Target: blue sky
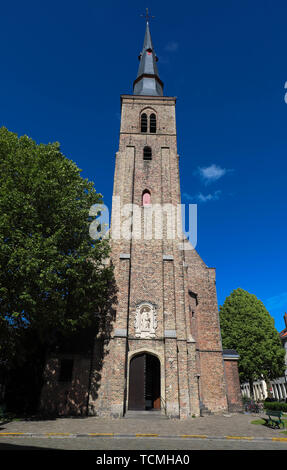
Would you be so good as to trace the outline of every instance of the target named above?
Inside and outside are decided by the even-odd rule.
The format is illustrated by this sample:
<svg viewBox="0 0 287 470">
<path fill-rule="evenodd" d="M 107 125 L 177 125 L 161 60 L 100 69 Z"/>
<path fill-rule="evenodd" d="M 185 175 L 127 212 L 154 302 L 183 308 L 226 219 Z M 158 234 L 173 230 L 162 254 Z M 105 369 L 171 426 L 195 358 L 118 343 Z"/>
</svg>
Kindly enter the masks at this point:
<svg viewBox="0 0 287 470">
<path fill-rule="evenodd" d="M 111 1 L 99 3 L 94 0 L 37 2 L 27 0 L 6 2 L 1 5 L 0 30 L 1 51 L 0 124 L 19 135 L 27 134 L 38 143 L 60 142 L 62 152 L 82 169 L 83 176 L 95 182 L 96 189 L 103 194 L 106 205 L 111 205 L 115 157 L 119 140 L 120 94 L 132 94 L 132 85 L 137 73 L 139 53 L 142 47 L 145 27 L 144 20 L 141 16 L 147 6 L 155 17 L 150 24 L 153 43 L 159 59 L 158 65 L 166 96 L 177 96 L 177 124 L 180 161 L 182 203 L 198 203 L 198 238 L 197 251 L 209 267 L 216 267 L 219 306 L 234 288 L 240 287 L 256 295 L 267 307 L 279 331 L 284 328 L 283 315 L 287 311 L 286 254 L 287 223 L 286 218 L 287 133 L 287 105 L 284 99 L 287 76 L 287 2 L 282 0 L 247 0 L 160 1 L 147 2 L 137 1 Z"/>
</svg>

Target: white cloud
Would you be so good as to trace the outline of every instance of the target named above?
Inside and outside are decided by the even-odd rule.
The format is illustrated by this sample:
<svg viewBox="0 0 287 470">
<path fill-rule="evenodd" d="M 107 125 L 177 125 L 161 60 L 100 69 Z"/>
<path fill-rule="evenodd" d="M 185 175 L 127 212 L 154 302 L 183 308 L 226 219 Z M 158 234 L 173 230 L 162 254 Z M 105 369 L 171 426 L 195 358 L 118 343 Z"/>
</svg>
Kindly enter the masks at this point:
<svg viewBox="0 0 287 470">
<path fill-rule="evenodd" d="M 206 195 L 202 194 L 201 192 L 196 195 L 193 196 L 187 193 L 183 193 L 183 199 L 190 201 L 199 202 L 205 202 L 214 200 L 218 200 L 220 196 L 221 192 L 219 189 L 212 194 L 210 193 Z"/>
<path fill-rule="evenodd" d="M 228 172 L 230 172 L 234 170 L 229 170 L 221 167 L 215 164 L 213 164 L 207 167 L 198 167 L 196 174 L 198 174 L 205 184 L 208 184 L 213 182 L 216 181 L 222 177 Z"/>
</svg>

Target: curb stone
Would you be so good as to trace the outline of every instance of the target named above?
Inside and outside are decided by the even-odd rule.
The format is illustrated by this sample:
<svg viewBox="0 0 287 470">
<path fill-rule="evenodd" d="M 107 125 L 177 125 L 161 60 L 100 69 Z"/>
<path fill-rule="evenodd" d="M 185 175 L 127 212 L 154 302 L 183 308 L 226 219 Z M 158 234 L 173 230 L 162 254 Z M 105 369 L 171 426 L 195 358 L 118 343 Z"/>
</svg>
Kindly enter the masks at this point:
<svg viewBox="0 0 287 470">
<path fill-rule="evenodd" d="M 35 433 L 27 432 L 29 433 L 21 432 L 0 432 L 0 437 L 7 438 L 23 437 L 38 438 L 109 438 L 116 438 L 120 439 L 123 438 L 134 439 L 132 438 L 141 439 L 145 438 L 152 439 L 191 439 L 222 440 L 237 440 L 260 441 L 274 441 L 287 442 L 287 437 L 264 437 L 242 436 L 234 436 L 230 435 L 226 436 L 192 435 L 167 435 L 141 433 L 129 434 L 105 433 L 73 433 L 57 432 Z"/>
</svg>

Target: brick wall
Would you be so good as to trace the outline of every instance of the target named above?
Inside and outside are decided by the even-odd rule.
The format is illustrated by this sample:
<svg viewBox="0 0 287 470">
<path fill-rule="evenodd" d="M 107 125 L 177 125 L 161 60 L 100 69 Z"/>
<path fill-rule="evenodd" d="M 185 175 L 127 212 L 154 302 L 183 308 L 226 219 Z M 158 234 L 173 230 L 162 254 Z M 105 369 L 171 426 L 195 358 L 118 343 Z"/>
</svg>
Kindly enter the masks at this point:
<svg viewBox="0 0 287 470">
<path fill-rule="evenodd" d="M 49 415 L 78 415 L 85 416 L 87 411 L 87 404 L 91 358 L 83 355 L 62 355 L 64 356 L 52 357 L 47 361 L 44 373 L 44 379 L 45 383 L 42 390 L 40 407 L 41 411 Z M 60 369 L 61 359 L 73 359 L 73 364 L 71 380 L 65 381 L 60 381 Z"/>
<path fill-rule="evenodd" d="M 238 412 L 243 411 L 243 407 L 241 391 L 238 370 L 238 364 L 237 360 L 225 359 L 224 362 L 227 390 L 228 410 L 232 412 Z"/>
</svg>

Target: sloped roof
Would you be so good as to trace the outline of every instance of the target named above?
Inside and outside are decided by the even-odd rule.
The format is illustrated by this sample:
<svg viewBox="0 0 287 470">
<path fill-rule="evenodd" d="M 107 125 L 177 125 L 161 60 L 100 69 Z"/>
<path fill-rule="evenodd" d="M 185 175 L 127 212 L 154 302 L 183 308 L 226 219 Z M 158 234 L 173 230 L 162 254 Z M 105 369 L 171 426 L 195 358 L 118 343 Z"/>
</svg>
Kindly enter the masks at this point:
<svg viewBox="0 0 287 470">
<path fill-rule="evenodd" d="M 227 358 L 236 360 L 240 357 L 236 350 L 232 349 L 223 349 L 223 357 L 227 359 Z"/>
<path fill-rule="evenodd" d="M 142 51 L 139 57 L 140 62 L 138 70 L 137 78 L 134 82 L 134 87 L 133 91 L 135 95 L 163 96 L 163 84 L 159 77 L 158 69 L 156 63 L 158 59 L 155 53 L 150 34 L 149 24 L 147 21 L 144 42 Z"/>
</svg>

